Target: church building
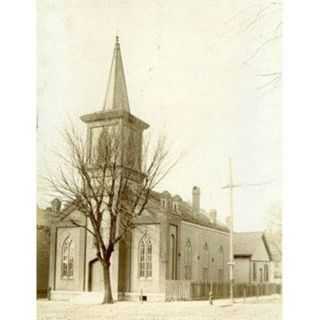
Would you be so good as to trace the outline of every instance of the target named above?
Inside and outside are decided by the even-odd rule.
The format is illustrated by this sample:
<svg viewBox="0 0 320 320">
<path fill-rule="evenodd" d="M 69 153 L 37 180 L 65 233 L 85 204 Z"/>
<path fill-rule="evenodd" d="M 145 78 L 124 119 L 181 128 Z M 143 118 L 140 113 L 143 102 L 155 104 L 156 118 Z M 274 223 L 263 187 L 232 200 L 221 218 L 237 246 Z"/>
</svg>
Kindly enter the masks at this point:
<svg viewBox="0 0 320 320">
<path fill-rule="evenodd" d="M 229 229 L 218 221 L 215 209 L 208 212 L 201 209 L 200 202 L 201 195 L 199 186 L 190 186 L 191 204 L 169 191 L 154 192 L 154 196 L 137 222 L 137 227 L 131 231 L 129 240 L 118 245 L 112 255 L 111 272 L 113 296 L 115 300 L 138 300 L 142 295 L 146 301 L 164 301 L 168 282 L 181 281 L 228 282 L 229 241 Z M 97 259 L 93 236 L 84 229 L 74 226 L 66 219 L 52 219 L 50 234 L 50 261 L 49 282 L 50 298 L 54 300 L 76 301 L 85 297 L 85 302 L 96 302 L 103 297 L 103 275 L 100 263 Z M 102 110 L 81 116 L 81 119 L 87 127 L 87 132 L 89 147 L 94 151 L 94 147 L 102 133 L 102 129 L 116 126 L 121 130 L 123 139 L 128 139 L 138 153 L 138 158 L 143 142 L 143 132 L 149 127 L 147 123 L 131 114 L 119 41 L 117 36 L 115 45 L 106 96 Z M 76 217 L 81 215 L 72 204 L 61 209 L 56 199 L 53 203 L 53 211 L 61 210 L 64 217 L 71 215 Z M 135 168 L 139 175 L 139 167 Z"/>
</svg>

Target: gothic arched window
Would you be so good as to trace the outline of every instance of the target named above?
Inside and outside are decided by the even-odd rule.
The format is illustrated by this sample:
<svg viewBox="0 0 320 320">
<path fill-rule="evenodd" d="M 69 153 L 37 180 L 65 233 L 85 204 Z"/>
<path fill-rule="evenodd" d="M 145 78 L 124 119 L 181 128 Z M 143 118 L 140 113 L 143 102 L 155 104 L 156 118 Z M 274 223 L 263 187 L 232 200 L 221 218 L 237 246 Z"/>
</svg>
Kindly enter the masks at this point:
<svg viewBox="0 0 320 320">
<path fill-rule="evenodd" d="M 171 276 L 170 279 L 175 280 L 176 278 L 176 239 L 174 234 L 171 234 L 170 239 L 170 272 Z"/>
<path fill-rule="evenodd" d="M 184 257 L 185 275 L 185 279 L 187 280 L 191 280 L 192 276 L 192 250 L 191 241 L 188 239 L 185 246 L 184 253 Z"/>
<path fill-rule="evenodd" d="M 71 238 L 69 234 L 64 241 L 62 245 L 62 254 L 61 277 L 64 279 L 72 279 L 74 275 L 74 243 Z"/>
<path fill-rule="evenodd" d="M 150 238 L 146 235 L 144 235 L 140 241 L 139 246 L 139 251 L 138 249 L 139 255 L 139 277 L 142 278 L 151 278 L 152 276 L 152 244 Z"/>
<path fill-rule="evenodd" d="M 269 281 L 269 275 L 268 264 L 265 264 L 264 267 L 264 281 L 267 282 Z"/>
<path fill-rule="evenodd" d="M 203 268 L 203 281 L 208 281 L 209 279 L 209 254 L 208 245 L 206 242 L 203 248 L 203 264 L 202 262 Z"/>
<path fill-rule="evenodd" d="M 218 250 L 218 280 L 219 282 L 223 282 L 224 278 L 224 251 L 223 246 L 220 246 Z"/>
</svg>

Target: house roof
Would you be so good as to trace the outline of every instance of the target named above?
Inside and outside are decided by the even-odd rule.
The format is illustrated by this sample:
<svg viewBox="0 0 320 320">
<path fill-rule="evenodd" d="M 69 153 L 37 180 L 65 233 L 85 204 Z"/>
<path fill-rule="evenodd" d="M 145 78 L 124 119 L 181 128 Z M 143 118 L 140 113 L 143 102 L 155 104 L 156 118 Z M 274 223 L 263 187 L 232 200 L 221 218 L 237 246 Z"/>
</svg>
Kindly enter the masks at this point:
<svg viewBox="0 0 320 320">
<path fill-rule="evenodd" d="M 277 261 L 281 261 L 281 252 L 279 247 L 277 244 L 277 239 L 275 239 L 275 236 L 269 233 L 267 233 L 264 235 L 267 243 L 270 250 L 271 255 L 272 259 L 272 260 Z"/>
<path fill-rule="evenodd" d="M 269 256 L 270 258 L 271 256 L 270 251 L 263 232 L 235 232 L 234 235 L 234 255 L 237 256 L 251 256 L 254 254 L 260 243 L 259 242 L 263 241 L 264 245 Z"/>
</svg>

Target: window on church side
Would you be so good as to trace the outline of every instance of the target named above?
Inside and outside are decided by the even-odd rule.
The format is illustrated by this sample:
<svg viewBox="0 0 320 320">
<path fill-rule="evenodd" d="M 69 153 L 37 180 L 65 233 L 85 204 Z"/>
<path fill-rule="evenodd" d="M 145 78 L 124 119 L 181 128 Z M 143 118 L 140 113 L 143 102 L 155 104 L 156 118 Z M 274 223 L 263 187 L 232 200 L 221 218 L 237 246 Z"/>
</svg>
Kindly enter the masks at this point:
<svg viewBox="0 0 320 320">
<path fill-rule="evenodd" d="M 223 269 L 218 269 L 218 282 L 221 283 L 223 282 L 224 278 L 224 273 Z"/>
<path fill-rule="evenodd" d="M 73 279 L 74 273 L 74 244 L 70 236 L 66 236 L 68 237 L 64 240 L 62 247 L 62 264 L 61 277 L 64 279 Z"/>
<path fill-rule="evenodd" d="M 184 256 L 185 274 L 185 280 L 191 280 L 192 278 L 192 249 L 191 242 L 189 239 L 186 243 L 184 252 Z"/>
<path fill-rule="evenodd" d="M 152 244 L 150 238 L 146 235 L 144 235 L 139 244 L 139 251 L 138 249 L 139 255 L 139 277 L 142 278 L 151 278 L 152 276 Z"/>
<path fill-rule="evenodd" d="M 264 281 L 267 282 L 269 281 L 269 273 L 268 266 L 266 263 L 264 266 Z"/>
<path fill-rule="evenodd" d="M 176 249 L 176 239 L 174 234 L 171 234 L 170 239 L 170 264 L 169 264 L 171 268 L 170 273 L 170 279 L 175 280 L 176 278 L 176 254 L 177 256 Z"/>
<path fill-rule="evenodd" d="M 224 250 L 223 246 L 219 246 L 218 251 L 217 261 L 218 275 L 218 280 L 219 282 L 223 282 L 224 280 L 225 261 Z"/>
<path fill-rule="evenodd" d="M 206 242 L 203 248 L 203 264 L 202 262 L 203 268 L 203 281 L 208 281 L 209 279 L 209 254 L 208 245 Z"/>
</svg>

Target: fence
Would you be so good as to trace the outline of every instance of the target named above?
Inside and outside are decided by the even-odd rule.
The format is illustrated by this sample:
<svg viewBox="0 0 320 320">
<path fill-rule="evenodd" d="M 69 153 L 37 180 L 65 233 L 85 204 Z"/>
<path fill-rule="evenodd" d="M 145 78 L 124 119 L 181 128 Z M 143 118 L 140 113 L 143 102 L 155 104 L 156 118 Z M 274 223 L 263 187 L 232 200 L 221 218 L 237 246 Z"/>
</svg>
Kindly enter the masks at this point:
<svg viewBox="0 0 320 320">
<path fill-rule="evenodd" d="M 220 283 L 198 282 L 187 281 L 183 280 L 167 280 L 166 283 L 166 301 L 187 300 L 203 300 L 208 299 L 210 291 L 213 295 L 213 299 L 221 299 L 229 297 L 230 285 L 227 283 Z M 281 294 L 281 285 L 272 283 L 266 283 L 264 284 L 234 284 L 233 289 L 234 297 L 237 298 L 257 296 L 269 295 L 277 293 Z"/>
<path fill-rule="evenodd" d="M 185 280 L 167 280 L 166 283 L 166 291 L 165 293 L 166 301 L 188 300 L 191 300 L 191 281 Z"/>
</svg>

